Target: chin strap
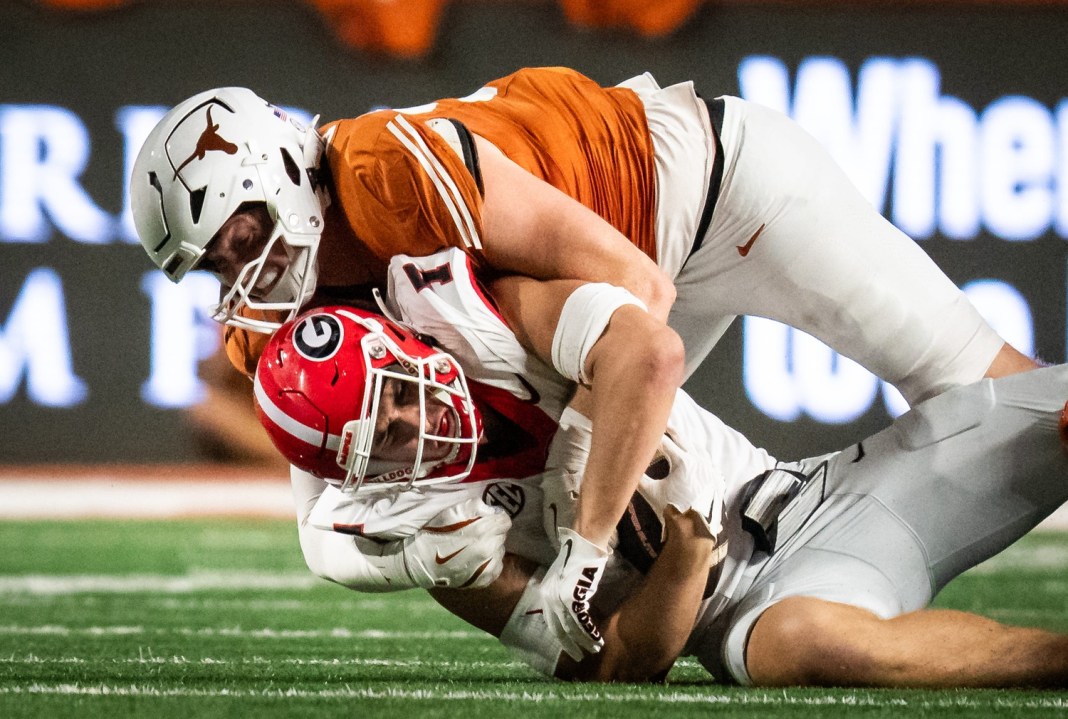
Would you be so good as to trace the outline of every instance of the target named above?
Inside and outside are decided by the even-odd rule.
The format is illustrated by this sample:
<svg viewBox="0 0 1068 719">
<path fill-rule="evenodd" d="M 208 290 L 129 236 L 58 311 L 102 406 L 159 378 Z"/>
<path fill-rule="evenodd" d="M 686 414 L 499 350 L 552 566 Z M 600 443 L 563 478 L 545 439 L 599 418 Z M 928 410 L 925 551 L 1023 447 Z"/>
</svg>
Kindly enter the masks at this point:
<svg viewBox="0 0 1068 719">
<path fill-rule="evenodd" d="M 323 212 L 332 204 L 332 199 L 327 189 L 326 183 L 322 182 L 320 175 L 323 169 L 321 165 L 323 156 L 328 139 L 322 136 L 316 128 L 321 116 L 317 114 L 313 117 L 306 130 L 301 146 L 303 153 L 303 164 L 319 201 Z"/>
<path fill-rule="evenodd" d="M 383 295 L 376 286 L 372 290 L 372 296 L 380 312 L 387 318 L 393 322 L 404 327 L 409 327 L 400 317 L 400 314 L 387 297 Z"/>
</svg>

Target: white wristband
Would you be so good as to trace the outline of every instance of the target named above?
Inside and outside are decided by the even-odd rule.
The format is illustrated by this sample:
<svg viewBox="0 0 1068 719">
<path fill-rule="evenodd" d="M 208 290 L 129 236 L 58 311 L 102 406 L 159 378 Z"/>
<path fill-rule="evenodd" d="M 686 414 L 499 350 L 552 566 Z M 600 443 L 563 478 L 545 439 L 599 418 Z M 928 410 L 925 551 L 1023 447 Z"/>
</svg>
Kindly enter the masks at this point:
<svg viewBox="0 0 1068 719">
<path fill-rule="evenodd" d="M 646 305 L 626 289 L 603 283 L 589 283 L 581 286 L 570 295 L 563 306 L 553 339 L 552 350 L 553 365 L 563 376 L 583 384 L 588 384 L 585 368 L 588 353 L 600 338 L 616 310 L 625 305 L 635 305 L 646 311 Z"/>
</svg>

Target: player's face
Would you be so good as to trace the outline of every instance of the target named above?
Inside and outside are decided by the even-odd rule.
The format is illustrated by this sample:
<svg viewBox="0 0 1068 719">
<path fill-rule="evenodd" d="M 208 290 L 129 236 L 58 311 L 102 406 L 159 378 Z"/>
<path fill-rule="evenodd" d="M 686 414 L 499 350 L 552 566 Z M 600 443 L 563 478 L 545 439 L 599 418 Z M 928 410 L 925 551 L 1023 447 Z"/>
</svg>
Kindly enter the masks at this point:
<svg viewBox="0 0 1068 719">
<path fill-rule="evenodd" d="M 375 426 L 375 437 L 371 453 L 376 459 L 406 462 L 415 461 L 421 428 L 426 434 L 449 437 L 454 436 L 453 415 L 446 405 L 428 394 L 426 398 L 426 416 L 421 418 L 419 403 L 419 387 L 414 383 L 386 377 L 384 384 Z M 443 459 L 453 447 L 448 443 L 428 441 L 423 446 L 423 461 Z"/>
<path fill-rule="evenodd" d="M 209 243 L 197 268 L 213 272 L 226 287 L 233 287 L 245 265 L 261 256 L 274 229 L 274 224 L 264 203 L 256 203 L 236 211 L 222 226 Z M 282 242 L 275 242 L 251 294 L 256 300 L 267 296 L 283 275 L 289 261 Z"/>
</svg>

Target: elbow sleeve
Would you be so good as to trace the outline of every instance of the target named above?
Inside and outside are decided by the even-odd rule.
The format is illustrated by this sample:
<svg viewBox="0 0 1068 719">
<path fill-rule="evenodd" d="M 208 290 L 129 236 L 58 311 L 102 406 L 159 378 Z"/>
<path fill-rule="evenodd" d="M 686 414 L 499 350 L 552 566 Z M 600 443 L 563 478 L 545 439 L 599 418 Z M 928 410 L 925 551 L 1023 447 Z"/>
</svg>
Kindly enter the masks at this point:
<svg viewBox="0 0 1068 719">
<path fill-rule="evenodd" d="M 554 367 L 565 377 L 583 384 L 590 383 L 585 368 L 588 354 L 604 332 L 616 310 L 625 305 L 635 305 L 645 310 L 645 304 L 627 290 L 603 283 L 591 283 L 579 286 L 566 300 L 561 312 L 552 342 L 552 359 Z"/>
</svg>

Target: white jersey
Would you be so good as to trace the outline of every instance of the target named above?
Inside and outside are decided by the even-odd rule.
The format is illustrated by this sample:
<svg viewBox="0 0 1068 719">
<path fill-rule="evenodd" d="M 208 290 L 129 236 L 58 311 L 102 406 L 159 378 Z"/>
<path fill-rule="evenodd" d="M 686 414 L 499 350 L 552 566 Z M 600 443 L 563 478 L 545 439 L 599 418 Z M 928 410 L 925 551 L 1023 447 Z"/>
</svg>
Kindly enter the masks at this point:
<svg viewBox="0 0 1068 719">
<path fill-rule="evenodd" d="M 1067 461 L 1057 437 L 1057 416 L 1068 393 L 1068 367 L 1055 367 L 950 390 L 901 417 L 892 427 L 847 451 L 787 464 L 779 463 L 679 391 L 670 414 L 666 436 L 614 538 L 615 551 L 593 602 L 602 613 L 618 605 L 660 550 L 659 522 L 666 504 L 696 507 L 706 515 L 726 556 L 721 559 L 687 647 L 719 679 L 746 682 L 745 647 L 749 631 L 766 607 L 787 596 L 809 596 L 859 606 L 885 618 L 920 608 L 950 579 L 1008 544 L 1068 499 Z M 507 538 L 507 549 L 547 566 L 556 555 L 555 526 L 568 525 L 589 448 L 590 423 L 564 405 L 572 385 L 522 348 L 472 278 L 466 255 L 450 250 L 425 258 L 396 257 L 390 266 L 391 312 L 458 358 L 474 388 L 529 427 L 550 428 L 555 434 L 541 461 L 532 464 L 529 455 L 481 459 L 475 480 L 367 503 L 326 490 L 312 513 L 322 530 L 360 524 L 364 533 L 411 533 L 444 507 L 475 494 L 506 508 L 515 519 Z M 815 476 L 779 516 L 779 546 L 772 555 L 758 548 L 740 518 L 747 484 L 777 465 Z M 556 658 L 534 657 L 545 634 L 542 615 L 520 611 L 533 594 L 528 586 L 501 639 L 536 666 L 549 671 Z M 800 506 L 799 520 L 787 531 L 782 519 Z M 668 463 L 662 472 L 654 471 L 659 460 Z"/>
<path fill-rule="evenodd" d="M 426 257 L 395 256 L 390 262 L 388 272 L 387 308 L 390 314 L 418 332 L 430 336 L 434 343 L 455 357 L 470 381 L 504 390 L 525 402 L 532 402 L 554 420 L 558 419 L 575 387 L 551 366 L 528 352 L 520 343 L 483 291 L 472 273 L 470 259 L 462 251 L 450 249 Z"/>
<path fill-rule="evenodd" d="M 561 413 L 575 386 L 555 369 L 523 348 L 472 276 L 469 258 L 459 250 L 451 249 L 426 257 L 397 256 L 389 263 L 388 310 L 402 322 L 427 335 L 460 362 L 470 382 L 494 386 L 523 399 L 535 399 L 538 407 L 558 421 L 563 416 L 564 431 L 557 435 L 540 480 L 547 499 L 544 529 L 528 521 L 513 524 L 507 548 L 547 564 L 556 556 L 555 527 L 571 525 L 574 496 L 584 469 L 589 445 L 589 422 L 575 412 Z M 733 503 L 744 484 L 776 464 L 773 458 L 699 406 L 680 389 L 668 421 L 668 437 L 658 455 L 668 462 L 665 479 L 643 478 L 639 485 L 640 496 L 621 525 L 626 535 L 612 540 L 619 550 L 597 596 L 600 609 L 609 609 L 623 599 L 633 577 L 630 569 L 645 570 L 657 553 L 661 537 L 629 536 L 629 527 L 638 533 L 659 532 L 664 506 L 696 507 L 714 528 L 720 528 L 719 545 L 727 550 L 714 596 L 728 598 L 751 547 L 751 540 L 734 519 L 725 522 L 724 507 Z M 436 503 L 422 512 L 427 519 L 440 508 Z M 641 499 L 657 518 L 642 515 Z M 520 485 L 529 491 L 530 481 Z"/>
<path fill-rule="evenodd" d="M 556 555 L 555 527 L 570 524 L 574 492 L 584 469 L 589 440 L 589 423 L 574 412 L 563 413 L 575 385 L 523 347 L 475 280 L 467 254 L 452 248 L 426 257 L 395 256 L 390 263 L 386 312 L 453 355 L 463 367 L 477 401 L 492 397 L 498 410 L 519 424 L 535 427 L 531 434 L 554 434 L 563 415 L 566 431 L 558 435 L 546 457 L 530 451 L 505 461 L 479 457 L 471 478 L 462 483 L 370 497 L 347 495 L 332 487 L 325 488 L 310 514 L 310 524 L 321 529 L 392 540 L 412 534 L 444 508 L 476 494 L 492 505 L 504 506 L 514 520 L 506 545 L 509 551 L 548 565 Z M 638 491 L 659 522 L 665 505 L 696 506 L 713 527 L 724 526 L 720 544 L 744 552 L 748 538 L 734 522 L 723 523 L 723 508 L 749 480 L 775 464 L 775 460 L 700 407 L 680 389 L 668 423 L 668 439 L 660 454 L 669 463 L 666 479 L 643 478 Z M 615 593 L 607 579 L 598 595 L 604 603 L 621 600 L 626 584 Z M 617 562 L 645 567 L 654 557 L 616 555 Z M 553 505 L 543 521 L 542 487 Z M 728 588 L 733 575 L 723 570 L 718 586 Z M 628 574 L 628 566 L 619 567 L 620 576 Z M 626 544 L 647 548 L 641 541 Z M 653 531 L 647 525 L 638 531 Z"/>
</svg>

